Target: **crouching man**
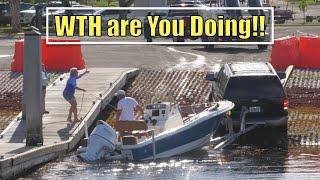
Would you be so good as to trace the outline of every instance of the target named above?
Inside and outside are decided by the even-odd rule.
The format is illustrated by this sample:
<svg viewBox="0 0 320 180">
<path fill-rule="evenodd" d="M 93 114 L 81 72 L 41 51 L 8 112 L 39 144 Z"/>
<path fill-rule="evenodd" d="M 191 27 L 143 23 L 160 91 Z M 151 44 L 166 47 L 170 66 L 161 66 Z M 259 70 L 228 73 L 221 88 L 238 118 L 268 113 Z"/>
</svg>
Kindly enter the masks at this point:
<svg viewBox="0 0 320 180">
<path fill-rule="evenodd" d="M 134 110 L 138 110 L 139 114 L 138 117 L 142 115 L 143 115 L 143 110 L 142 108 L 134 98 L 130 97 L 126 97 L 126 94 L 124 90 L 119 90 L 115 95 L 119 100 L 117 106 L 117 121 L 131 121 L 136 120 L 134 112 L 136 111 Z"/>
</svg>

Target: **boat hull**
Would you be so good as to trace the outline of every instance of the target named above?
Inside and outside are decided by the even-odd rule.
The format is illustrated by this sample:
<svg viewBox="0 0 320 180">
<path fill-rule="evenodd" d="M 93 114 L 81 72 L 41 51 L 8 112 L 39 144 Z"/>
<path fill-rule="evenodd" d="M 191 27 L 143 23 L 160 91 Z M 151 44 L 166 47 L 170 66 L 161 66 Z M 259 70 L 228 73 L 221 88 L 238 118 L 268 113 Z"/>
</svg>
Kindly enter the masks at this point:
<svg viewBox="0 0 320 180">
<path fill-rule="evenodd" d="M 155 158 L 164 158 L 180 154 L 200 148 L 206 145 L 209 141 L 212 134 L 219 126 L 222 114 L 216 116 L 205 118 L 200 123 L 196 123 L 190 124 L 189 128 L 184 128 L 184 130 L 170 134 L 163 138 L 155 139 L 155 157 L 153 157 L 153 146 L 152 141 L 150 141 L 144 145 L 139 147 L 132 147 L 122 152 L 128 157 L 126 158 L 137 161 L 142 160 L 147 160 Z"/>
</svg>

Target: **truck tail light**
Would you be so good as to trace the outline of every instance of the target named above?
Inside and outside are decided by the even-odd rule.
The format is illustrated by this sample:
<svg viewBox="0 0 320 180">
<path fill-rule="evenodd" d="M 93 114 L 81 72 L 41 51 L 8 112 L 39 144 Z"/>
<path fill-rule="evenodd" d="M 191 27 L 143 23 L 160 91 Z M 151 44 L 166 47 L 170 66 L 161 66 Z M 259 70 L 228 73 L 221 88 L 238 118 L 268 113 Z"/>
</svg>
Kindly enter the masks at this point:
<svg viewBox="0 0 320 180">
<path fill-rule="evenodd" d="M 283 107 L 284 109 L 288 109 L 289 105 L 289 100 L 288 99 L 284 99 L 283 102 Z"/>
</svg>

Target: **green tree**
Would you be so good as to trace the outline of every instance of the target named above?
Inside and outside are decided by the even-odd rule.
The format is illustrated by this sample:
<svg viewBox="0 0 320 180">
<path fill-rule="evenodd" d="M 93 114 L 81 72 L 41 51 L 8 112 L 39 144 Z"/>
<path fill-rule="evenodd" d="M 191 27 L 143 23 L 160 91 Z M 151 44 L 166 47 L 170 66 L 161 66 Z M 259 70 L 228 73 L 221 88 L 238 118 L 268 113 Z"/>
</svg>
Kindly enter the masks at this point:
<svg viewBox="0 0 320 180">
<path fill-rule="evenodd" d="M 298 6 L 301 12 L 302 10 L 304 17 L 304 21 L 306 21 L 306 17 L 307 5 L 308 5 L 306 0 L 299 0 L 299 2 Z"/>
<path fill-rule="evenodd" d="M 288 10 L 289 2 L 291 0 L 283 0 L 286 4 L 286 12 Z"/>
<path fill-rule="evenodd" d="M 35 7 L 36 11 L 35 16 L 35 21 L 33 25 L 39 29 L 41 33 L 42 29 L 42 18 L 41 14 L 40 5 L 39 7 L 40 0 L 35 0 Z"/>
<path fill-rule="evenodd" d="M 20 16 L 20 0 L 9 0 L 10 11 L 11 15 L 11 32 L 16 33 L 21 31 Z"/>
<path fill-rule="evenodd" d="M 135 0 L 118 0 L 119 4 L 119 7 L 128 7 L 132 5 L 134 1 Z M 119 14 L 120 18 L 121 19 L 126 19 L 127 17 L 127 11 L 120 11 L 120 16 Z"/>
</svg>

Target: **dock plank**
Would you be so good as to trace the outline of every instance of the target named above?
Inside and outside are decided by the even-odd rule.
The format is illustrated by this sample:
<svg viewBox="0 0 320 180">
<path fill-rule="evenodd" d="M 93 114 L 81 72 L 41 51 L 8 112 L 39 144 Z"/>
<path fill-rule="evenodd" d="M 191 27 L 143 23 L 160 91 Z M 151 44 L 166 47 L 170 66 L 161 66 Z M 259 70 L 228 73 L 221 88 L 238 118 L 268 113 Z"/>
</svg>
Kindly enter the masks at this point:
<svg viewBox="0 0 320 180">
<path fill-rule="evenodd" d="M 50 145 L 68 140 L 75 131 L 79 124 L 79 123 L 71 125 L 66 121 L 70 105 L 63 97 L 62 93 L 69 75 L 65 74 L 50 87 L 47 89 L 46 102 L 46 109 L 51 113 L 43 115 L 43 133 L 44 145 Z M 91 72 L 78 80 L 78 86 L 88 90 L 84 93 L 77 91 L 75 95 L 78 102 L 78 112 L 80 109 L 79 118 L 87 115 L 90 110 L 94 107 L 94 102 L 101 100 L 103 94 L 115 86 L 113 86 L 124 73 L 133 69 L 119 68 L 94 68 L 89 70 Z M 4 158 L 8 158 L 38 147 L 26 147 L 25 143 L 26 125 L 25 120 L 14 120 L 12 125 L 5 132 L 0 140 L 0 155 Z"/>
</svg>

